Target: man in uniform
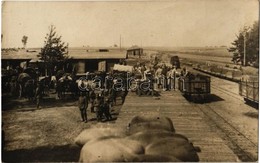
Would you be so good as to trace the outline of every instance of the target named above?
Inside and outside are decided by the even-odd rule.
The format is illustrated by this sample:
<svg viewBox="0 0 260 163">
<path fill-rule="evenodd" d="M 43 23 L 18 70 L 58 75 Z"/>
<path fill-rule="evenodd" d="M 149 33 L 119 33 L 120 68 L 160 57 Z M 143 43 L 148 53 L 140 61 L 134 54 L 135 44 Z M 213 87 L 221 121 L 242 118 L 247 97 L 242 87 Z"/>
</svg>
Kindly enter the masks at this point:
<svg viewBox="0 0 260 163">
<path fill-rule="evenodd" d="M 176 77 L 177 73 L 176 66 L 173 66 L 171 72 L 171 80 L 172 78 L 171 89 L 172 87 L 175 91 L 176 85 Z"/>
<path fill-rule="evenodd" d="M 88 123 L 87 122 L 87 113 L 88 101 L 86 92 L 82 91 L 80 91 L 80 94 L 78 103 L 81 114 L 82 122 Z"/>
<path fill-rule="evenodd" d="M 102 114 L 103 112 L 106 118 L 106 121 L 112 120 L 112 115 L 111 117 L 110 110 L 111 106 L 110 103 L 109 98 L 105 98 L 104 102 L 102 106 Z"/>
<path fill-rule="evenodd" d="M 101 109 L 103 102 L 103 100 L 101 95 L 97 95 L 97 97 L 94 101 L 94 108 L 96 115 L 97 121 L 99 121 L 97 122 L 102 121 L 102 115 L 103 117 L 102 111 L 102 107 Z"/>
</svg>

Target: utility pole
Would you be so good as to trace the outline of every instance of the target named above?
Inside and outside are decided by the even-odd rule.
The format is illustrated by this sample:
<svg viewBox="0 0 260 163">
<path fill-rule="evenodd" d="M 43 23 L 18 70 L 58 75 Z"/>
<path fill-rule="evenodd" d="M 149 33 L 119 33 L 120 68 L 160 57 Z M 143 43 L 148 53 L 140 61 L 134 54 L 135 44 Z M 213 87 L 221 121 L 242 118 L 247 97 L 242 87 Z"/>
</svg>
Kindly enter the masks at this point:
<svg viewBox="0 0 260 163">
<path fill-rule="evenodd" d="M 244 63 L 244 66 L 246 66 L 246 31 L 244 31 L 244 61 L 243 59 Z"/>
<path fill-rule="evenodd" d="M 245 67 L 247 62 L 246 61 L 246 45 L 247 37 L 246 39 L 247 36 L 247 32 L 249 32 L 249 35 L 250 38 L 250 32 L 248 31 L 250 31 L 251 28 L 247 26 L 245 26 L 244 29 L 243 33 L 244 35 L 244 60 L 243 64 Z"/>
</svg>

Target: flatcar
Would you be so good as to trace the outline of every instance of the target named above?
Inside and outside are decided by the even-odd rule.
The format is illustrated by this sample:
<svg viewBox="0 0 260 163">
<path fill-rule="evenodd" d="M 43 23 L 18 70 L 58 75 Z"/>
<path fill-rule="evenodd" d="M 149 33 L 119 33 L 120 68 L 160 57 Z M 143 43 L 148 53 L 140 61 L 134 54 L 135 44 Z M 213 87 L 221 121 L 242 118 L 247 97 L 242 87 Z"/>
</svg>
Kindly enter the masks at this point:
<svg viewBox="0 0 260 163">
<path fill-rule="evenodd" d="M 179 89 L 186 98 L 193 101 L 202 101 L 207 99 L 210 94 L 211 89 L 210 88 L 210 78 L 211 77 L 200 74 L 189 73 L 185 76 L 181 76 L 178 81 Z"/>
<path fill-rule="evenodd" d="M 239 84 L 239 94 L 244 97 L 245 102 L 248 102 L 259 103 L 259 80 L 258 76 L 251 76 L 245 75 L 247 76 L 242 76 L 240 81 Z"/>
</svg>

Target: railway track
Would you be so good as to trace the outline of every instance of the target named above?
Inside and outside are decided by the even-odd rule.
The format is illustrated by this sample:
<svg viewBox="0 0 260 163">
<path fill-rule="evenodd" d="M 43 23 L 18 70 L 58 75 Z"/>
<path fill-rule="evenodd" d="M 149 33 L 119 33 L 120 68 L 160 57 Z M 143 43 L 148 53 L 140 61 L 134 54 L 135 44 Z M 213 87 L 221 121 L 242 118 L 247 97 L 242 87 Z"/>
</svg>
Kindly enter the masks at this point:
<svg viewBox="0 0 260 163">
<path fill-rule="evenodd" d="M 257 161 L 258 159 L 258 145 L 253 142 L 248 138 L 234 126 L 226 120 L 213 109 L 210 105 L 206 104 L 193 104 L 195 105 L 204 113 L 207 119 L 211 126 L 215 128 L 217 133 L 219 134 L 222 139 L 226 142 L 229 147 L 237 156 L 241 161 Z"/>
<path fill-rule="evenodd" d="M 211 126 L 215 129 L 217 134 L 223 139 L 228 146 L 241 161 L 248 161 L 252 162 L 258 160 L 258 144 L 254 142 L 244 134 L 240 131 L 239 131 L 237 127 L 231 123 L 226 119 L 215 111 L 213 107 L 209 104 L 205 103 L 201 104 L 192 104 L 199 108 L 200 111 L 204 113 L 206 119 L 210 125 Z M 215 81 L 211 83 L 211 88 L 215 91 L 219 92 L 219 94 L 224 94 L 229 96 L 236 100 L 244 102 L 244 100 L 239 94 L 224 88 L 220 86 L 223 85 L 230 85 L 232 88 L 230 81 L 225 81 L 224 79 L 220 79 L 211 75 L 207 74 L 209 76 Z M 203 72 L 200 72 L 196 70 L 193 71 L 198 72 L 204 74 Z M 221 85 L 218 84 L 221 83 Z"/>
<path fill-rule="evenodd" d="M 212 84 L 211 83 L 211 88 L 215 89 L 216 90 L 222 92 L 220 93 L 224 93 L 240 101 L 244 101 L 243 98 L 239 97 L 241 96 L 231 91 L 229 91 L 225 89 Z"/>
</svg>

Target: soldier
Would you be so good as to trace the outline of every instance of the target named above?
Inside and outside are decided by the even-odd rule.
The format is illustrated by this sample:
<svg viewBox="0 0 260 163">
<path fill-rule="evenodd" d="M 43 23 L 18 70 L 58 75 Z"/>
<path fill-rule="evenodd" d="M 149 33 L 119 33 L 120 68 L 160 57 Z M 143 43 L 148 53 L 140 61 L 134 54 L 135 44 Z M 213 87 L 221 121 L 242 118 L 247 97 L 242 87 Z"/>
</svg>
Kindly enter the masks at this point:
<svg viewBox="0 0 260 163">
<path fill-rule="evenodd" d="M 184 67 L 182 71 L 181 72 L 181 76 L 185 77 L 189 74 L 188 70 Z"/>
<path fill-rule="evenodd" d="M 93 89 L 90 94 L 90 100 L 89 98 L 91 105 L 91 113 L 94 113 L 94 102 L 96 98 L 96 95 Z"/>
<path fill-rule="evenodd" d="M 172 82 L 171 89 L 172 87 L 175 91 L 176 85 L 176 77 L 177 73 L 176 66 L 173 66 L 172 70 L 171 71 L 171 76 Z"/>
<path fill-rule="evenodd" d="M 81 114 L 82 122 L 88 123 L 87 122 L 87 110 L 88 104 L 87 93 L 83 91 L 80 91 L 80 94 L 78 103 Z"/>
<path fill-rule="evenodd" d="M 160 67 L 159 66 L 155 73 L 155 77 L 157 84 L 157 88 L 161 88 L 162 82 L 161 78 L 162 80 L 162 68 Z"/>
<path fill-rule="evenodd" d="M 110 98 L 106 98 L 104 101 L 102 108 L 102 112 L 105 114 L 106 120 L 107 121 L 112 120 L 112 117 L 110 113 L 110 109 L 111 107 L 109 99 Z"/>
<path fill-rule="evenodd" d="M 101 121 L 102 121 L 102 108 L 101 107 L 103 106 L 101 106 L 103 102 L 101 95 L 98 95 L 96 99 L 94 101 L 94 109 L 96 113 L 96 117 L 98 122 Z"/>
<path fill-rule="evenodd" d="M 166 66 L 167 65 L 163 64 L 162 69 L 162 78 L 163 78 L 162 82 L 163 86 L 163 90 L 166 91 L 167 89 L 167 71 L 168 71 Z"/>
</svg>

